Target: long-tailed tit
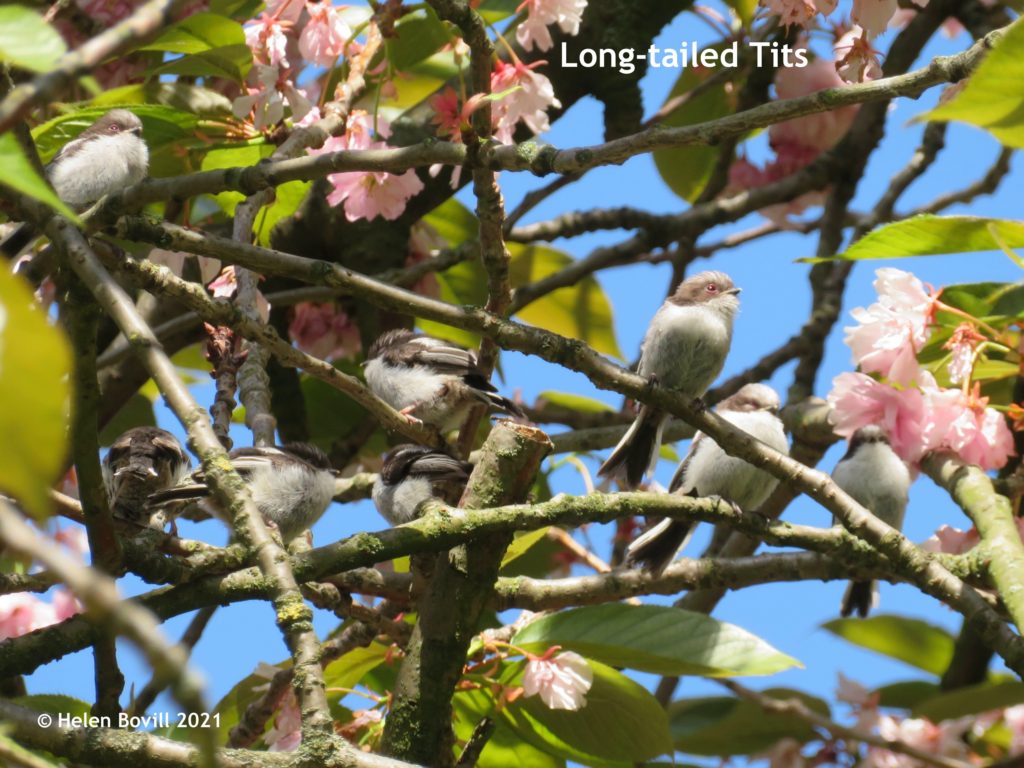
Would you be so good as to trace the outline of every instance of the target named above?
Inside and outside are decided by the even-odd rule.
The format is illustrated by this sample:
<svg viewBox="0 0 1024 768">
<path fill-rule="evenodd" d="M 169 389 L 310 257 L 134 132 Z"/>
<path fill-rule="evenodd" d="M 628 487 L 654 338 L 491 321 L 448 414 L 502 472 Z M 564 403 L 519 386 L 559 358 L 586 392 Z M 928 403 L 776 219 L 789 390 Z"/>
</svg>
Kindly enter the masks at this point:
<svg viewBox="0 0 1024 768">
<path fill-rule="evenodd" d="M 165 430 L 155 427 L 143 426 L 129 429 L 115 439 L 101 464 L 105 486 L 112 511 L 118 517 L 135 522 L 145 522 L 147 498 L 154 493 L 174 487 L 187 477 L 191 469 L 191 460 L 176 437 Z"/>
<path fill-rule="evenodd" d="M 392 525 L 400 525 L 416 518 L 420 504 L 435 496 L 435 484 L 445 482 L 465 483 L 472 470 L 472 464 L 454 458 L 446 453 L 422 446 L 404 444 L 394 448 L 386 454 L 382 468 L 373 488 L 372 497 L 380 514 Z"/>
</svg>

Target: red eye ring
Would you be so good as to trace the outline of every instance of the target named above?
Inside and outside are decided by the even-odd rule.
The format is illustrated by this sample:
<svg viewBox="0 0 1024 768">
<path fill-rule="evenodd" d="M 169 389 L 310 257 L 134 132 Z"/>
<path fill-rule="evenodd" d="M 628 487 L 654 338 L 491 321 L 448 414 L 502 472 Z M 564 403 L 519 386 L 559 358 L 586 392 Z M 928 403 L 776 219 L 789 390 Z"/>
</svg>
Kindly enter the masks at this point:
<svg viewBox="0 0 1024 768">
<path fill-rule="evenodd" d="M 718 291 L 718 289 L 717 285 L 713 283 L 709 283 L 706 287 L 706 291 L 710 293 L 714 293 Z"/>
<path fill-rule="evenodd" d="M 120 128 L 117 124 L 111 124 L 108 129 L 112 132 L 117 132 L 121 129 Z"/>
</svg>

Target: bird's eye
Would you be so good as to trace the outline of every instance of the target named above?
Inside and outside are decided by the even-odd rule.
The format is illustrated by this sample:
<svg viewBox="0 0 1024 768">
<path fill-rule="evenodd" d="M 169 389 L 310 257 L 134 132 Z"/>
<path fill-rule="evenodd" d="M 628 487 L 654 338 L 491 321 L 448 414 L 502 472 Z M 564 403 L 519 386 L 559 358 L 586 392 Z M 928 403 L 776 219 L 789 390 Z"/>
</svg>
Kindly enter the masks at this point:
<svg viewBox="0 0 1024 768">
<path fill-rule="evenodd" d="M 718 289 L 717 285 L 714 283 L 709 283 L 705 289 L 707 292 L 712 294 L 717 293 Z"/>
<path fill-rule="evenodd" d="M 120 130 L 120 126 L 116 124 L 111 124 L 109 127 L 109 131 L 112 132 L 116 133 Z"/>
</svg>

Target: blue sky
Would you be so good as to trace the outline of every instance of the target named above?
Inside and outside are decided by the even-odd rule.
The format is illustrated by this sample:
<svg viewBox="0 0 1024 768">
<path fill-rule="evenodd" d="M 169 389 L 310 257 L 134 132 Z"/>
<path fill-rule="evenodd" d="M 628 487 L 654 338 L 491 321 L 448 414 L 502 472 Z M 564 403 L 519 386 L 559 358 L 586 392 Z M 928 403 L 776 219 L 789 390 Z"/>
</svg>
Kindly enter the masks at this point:
<svg viewBox="0 0 1024 768">
<path fill-rule="evenodd" d="M 741 625 L 803 662 L 805 667 L 749 683 L 755 687 L 786 685 L 831 698 L 839 670 L 869 686 L 921 676 L 906 666 L 853 648 L 818 628 L 837 615 L 841 582 L 764 585 L 728 595 L 714 616 Z M 706 267 L 726 270 L 744 290 L 733 345 L 722 378 L 740 372 L 799 329 L 809 312 L 808 267 L 793 260 L 814 253 L 815 239 L 796 234 L 778 236 L 726 252 L 707 262 Z M 247 603 L 219 610 L 192 657 L 210 681 L 210 701 L 215 701 L 261 661 L 278 662 L 287 654 L 268 604 Z M 686 207 L 662 182 L 649 156 L 640 156 L 619 167 L 595 170 L 533 211 L 526 221 L 544 220 L 570 210 L 627 205 L 670 214 Z M 896 265 L 937 286 L 960 282 L 1019 280 L 1021 274 L 1003 254 L 989 253 L 857 265 L 850 280 L 844 311 L 873 302 L 872 282 L 875 267 Z M 668 287 L 669 267 L 638 265 L 604 271 L 598 278 L 613 305 L 619 343 L 627 358 L 635 356 L 647 324 Z M 983 174 L 1000 151 L 996 141 L 979 130 L 953 125 L 948 132 L 946 150 L 925 177 L 914 184 L 901 202 L 900 211 L 927 202 L 942 192 L 961 187 Z M 901 99 L 890 112 L 882 150 L 874 154 L 853 206 L 860 211 L 871 204 L 917 148 L 923 127 L 907 122 L 935 101 L 934 89 L 917 102 Z M 506 352 L 502 365 L 510 379 L 503 389 L 519 388 L 528 402 L 541 391 L 553 389 L 592 396 L 618 407 L 621 397 L 593 388 L 584 378 L 534 358 Z M 922 541 L 943 523 L 968 528 L 966 517 L 925 477 L 913 485 L 905 531 L 912 540 Z M 39 669 L 28 681 L 31 692 L 62 692 L 89 698 L 92 691 L 92 655 L 80 653 Z M 916 617 L 957 631 L 959 616 L 909 587 L 882 585 L 880 611 Z M 555 124 L 545 139 L 559 148 L 602 141 L 601 106 L 589 98 L 577 104 Z M 314 528 L 315 542 L 326 543 L 357 531 L 384 526 L 369 502 L 335 508 Z M 1022 172 L 1018 167 L 1003 184 L 1003 193 L 948 212 L 1012 218 L 1019 215 L 1019 201 L 1007 190 L 1022 189 Z M 816 391 L 824 396 L 834 375 L 851 368 L 849 352 L 837 331 L 829 340 Z M 663 31 L 659 42 L 663 47 L 709 36 L 708 29 L 688 14 Z M 658 109 L 678 73 L 653 69 L 643 82 L 647 114 Z M 611 231 L 554 243 L 577 258 L 587 255 L 593 248 L 622 240 L 628 233 Z M 509 210 L 529 191 L 546 182 L 527 174 L 504 173 L 501 180 Z M 818 526 L 830 524 L 830 515 L 811 501 L 799 498 L 786 513 L 790 521 Z M 555 492 L 582 493 L 584 485 L 575 470 L 563 468 L 553 478 Z M 140 687 L 149 679 L 132 648 L 122 653 L 128 682 Z M 968 45 L 964 34 L 951 42 L 942 37 L 930 44 L 925 56 L 957 52 Z M 719 686 L 699 680 L 686 680 L 682 695 L 720 694 Z M 718 228 L 705 241 L 758 224 L 763 219 L 753 214 L 737 224 Z M 792 366 L 785 367 L 769 382 L 784 393 L 791 380 Z M 224 535 L 209 523 L 187 534 L 219 541 Z M 602 555 L 607 553 L 608 530 L 596 527 L 590 532 Z M 168 636 L 179 637 L 189 618 L 181 616 L 165 625 Z M 749 153 L 755 161 L 767 155 L 766 139 L 752 140 Z M 323 635 L 335 626 L 334 617 L 318 613 L 317 628 Z M 831 469 L 844 449 L 836 445 L 823 460 L 822 468 Z M 204 406 L 212 400 L 213 388 L 205 384 L 195 389 Z M 666 485 L 674 467 L 662 461 L 656 476 Z M 160 423 L 181 434 L 169 413 L 160 408 Z M 699 553 L 707 533 L 701 530 L 686 553 Z M 127 578 L 123 586 L 133 594 L 146 586 Z M 248 444 L 248 433 L 238 429 L 235 444 Z M 164 698 L 154 711 L 174 706 Z"/>
</svg>

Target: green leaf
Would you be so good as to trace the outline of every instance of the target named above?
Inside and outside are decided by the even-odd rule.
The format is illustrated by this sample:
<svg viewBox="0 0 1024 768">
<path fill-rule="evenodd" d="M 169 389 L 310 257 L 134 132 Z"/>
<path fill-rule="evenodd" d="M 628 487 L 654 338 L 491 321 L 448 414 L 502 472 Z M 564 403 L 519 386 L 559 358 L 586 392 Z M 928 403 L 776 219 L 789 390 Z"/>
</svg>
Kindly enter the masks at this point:
<svg viewBox="0 0 1024 768">
<path fill-rule="evenodd" d="M 507 768 L 512 765 L 521 768 L 564 768 L 564 760 L 543 752 L 522 739 L 504 718 L 495 716 L 495 699 L 488 688 L 457 691 L 453 697 L 453 726 L 457 739 L 463 743 L 471 736 L 478 723 L 487 716 L 495 719 L 495 729 L 487 743 L 476 765 L 480 768 Z"/>
<path fill-rule="evenodd" d="M 764 750 L 783 738 L 791 738 L 803 743 L 817 738 L 817 734 L 807 722 L 794 715 L 768 714 L 755 702 L 729 697 L 705 697 L 673 701 L 669 707 L 670 725 L 676 749 L 692 754 L 714 756 L 747 755 Z M 763 695 L 782 700 L 797 698 L 813 711 L 829 717 L 829 705 L 822 700 L 794 690 L 780 688 L 762 691 Z"/>
<path fill-rule="evenodd" d="M 1001 249 L 988 227 L 993 226 L 1002 240 L 1010 247 L 1024 247 L 1024 221 L 995 219 L 967 216 L 947 216 L 922 215 L 877 228 L 855 243 L 845 252 L 835 256 L 797 259 L 805 263 L 817 263 L 835 260 L 862 260 L 991 251 Z"/>
<path fill-rule="evenodd" d="M 57 196 L 53 189 L 36 170 L 25 154 L 13 133 L 0 134 L 0 183 L 20 193 L 45 204 L 77 223 L 78 217 Z"/>
<path fill-rule="evenodd" d="M 228 117 L 231 113 L 231 101 L 221 94 L 208 88 L 184 83 L 149 80 L 144 83 L 128 85 L 106 91 L 100 94 L 89 103 L 94 106 L 107 106 L 141 104 L 159 104 L 179 111 L 206 117 Z"/>
<path fill-rule="evenodd" d="M 353 688 L 362 680 L 365 675 L 384 662 L 389 652 L 389 647 L 377 642 L 373 642 L 368 647 L 356 648 L 328 665 L 324 671 L 324 678 L 327 688 Z"/>
<path fill-rule="evenodd" d="M 245 35 L 241 24 L 224 16 L 213 13 L 196 13 L 176 23 L 167 29 L 156 39 L 138 49 L 184 54 L 193 54 L 233 45 L 245 45 Z"/>
<path fill-rule="evenodd" d="M 388 62 L 397 70 L 403 71 L 431 56 L 442 47 L 452 41 L 453 37 L 431 9 L 425 8 L 423 14 L 418 13 L 407 15 L 395 27 L 396 37 L 386 41 Z"/>
<path fill-rule="evenodd" d="M 1003 37 L 987 55 L 967 81 L 962 91 L 949 101 L 918 117 L 917 120 L 964 122 L 987 130 L 1006 146 L 1024 148 L 1024 22 L 1019 19 L 1008 27 Z"/>
<path fill-rule="evenodd" d="M 954 643 L 953 637 L 944 629 L 919 620 L 893 615 L 878 615 L 863 619 L 836 619 L 822 625 L 824 629 L 853 644 L 905 662 L 914 667 L 938 676 L 944 673 L 952 658 Z"/>
<path fill-rule="evenodd" d="M 493 24 L 515 14 L 518 8 L 521 4 L 521 0 L 484 0 L 477 9 L 482 18 L 489 23 Z"/>
<path fill-rule="evenodd" d="M 715 166 L 720 151 L 717 146 L 701 144 L 688 146 L 660 149 L 652 153 L 658 171 L 664 181 L 676 195 L 689 202 L 694 202 L 706 185 Z M 660 124 L 670 127 L 679 127 L 715 119 L 731 113 L 735 106 L 735 99 L 727 89 L 728 83 L 723 82 L 708 88 L 669 114 Z M 718 70 L 708 67 L 687 67 L 681 73 L 666 100 L 666 105 L 694 90 Z"/>
<path fill-rule="evenodd" d="M 583 413 L 614 413 L 616 409 L 606 403 L 596 399 L 574 394 L 547 390 L 540 393 L 537 399 L 553 405 L 577 411 Z"/>
<path fill-rule="evenodd" d="M 588 660 L 594 673 L 592 686 L 586 696 L 586 705 L 576 711 L 549 709 L 538 696 L 518 698 L 502 711 L 502 715 L 521 738 L 534 746 L 563 758 L 590 765 L 606 765 L 610 763 L 632 763 L 649 759 L 672 750 L 666 711 L 646 689 L 613 669 L 595 661 Z"/>
<path fill-rule="evenodd" d="M 268 248 L 271 243 L 271 235 L 278 222 L 294 215 L 307 195 L 312 183 L 305 181 L 292 181 L 279 186 L 275 189 L 275 201 L 270 205 L 262 209 L 256 217 L 256 231 L 258 244 Z"/>
<path fill-rule="evenodd" d="M 0 748 L 9 760 L 8 765 L 31 766 L 35 768 L 63 768 L 63 764 L 56 762 L 52 755 L 46 754 L 46 756 L 37 752 L 33 752 L 25 748 L 7 736 L 6 732 L 9 726 L 0 724 Z"/>
<path fill-rule="evenodd" d="M 597 351 L 621 359 L 622 355 L 616 340 L 611 305 L 601 287 L 593 277 L 587 277 L 572 286 L 559 289 L 531 303 L 518 312 L 517 316 L 523 321 L 570 338 L 575 338 L 586 342 Z M 517 288 L 562 270 L 575 260 L 568 254 L 546 246 L 509 243 L 508 247 L 511 255 L 509 269 L 511 284 Z"/>
<path fill-rule="evenodd" d="M 273 147 L 269 145 L 255 145 L 215 149 L 206 153 L 201 162 L 201 167 L 203 171 L 255 165 L 261 160 L 273 154 Z M 230 191 L 217 194 L 213 197 L 225 213 L 232 217 L 238 204 L 245 200 L 246 196 L 239 192 Z"/>
<path fill-rule="evenodd" d="M 701 614 L 664 606 L 636 606 L 616 603 L 578 608 L 545 616 L 521 629 L 512 641 L 516 646 L 541 651 L 555 644 L 617 667 L 625 667 L 665 675 L 694 675 L 715 677 L 749 675 L 769 675 L 801 664 L 740 627 Z"/>
<path fill-rule="evenodd" d="M 884 707 L 906 709 L 912 709 L 922 702 L 937 695 L 940 687 L 934 682 L 916 680 L 895 683 L 880 687 L 875 691 L 879 696 L 879 704 Z"/>
<path fill-rule="evenodd" d="M 951 691 L 922 702 L 914 706 L 913 713 L 914 717 L 926 717 L 934 722 L 968 716 L 1024 703 L 1024 683 L 1009 680 L 987 682 Z"/>
<path fill-rule="evenodd" d="M 91 705 L 86 702 L 64 694 L 35 694 L 15 698 L 15 702 L 37 712 L 49 714 L 55 716 L 63 714 L 73 717 L 88 717 L 91 711 Z"/>
<path fill-rule="evenodd" d="M 69 376 L 72 365 L 70 348 L 63 333 L 51 324 L 23 280 L 0 268 L 0 402 L 17 405 L 0 408 L 0 441 L 6 446 L 19 445 L 18 450 L 0 450 L 0 489 L 19 499 L 36 518 L 45 518 L 50 508 L 48 489 L 60 476 L 66 458 L 70 392 Z"/>
<path fill-rule="evenodd" d="M 147 71 L 147 75 L 159 76 L 172 74 L 206 78 L 215 77 L 222 77 L 242 84 L 253 64 L 252 52 L 245 43 L 224 46 L 181 57 L 161 64 Z"/>
<path fill-rule="evenodd" d="M 516 533 L 511 544 L 507 549 L 502 560 L 501 565 L 502 569 L 510 563 L 526 554 L 534 545 L 546 539 L 549 527 L 545 527 L 532 531 L 524 531 Z"/>
<path fill-rule="evenodd" d="M 36 12 L 20 5 L 11 4 L 0 6 L 0 61 L 6 62 L 14 66 L 39 72 L 50 70 L 66 50 L 66 45 L 57 31 Z"/>
</svg>

